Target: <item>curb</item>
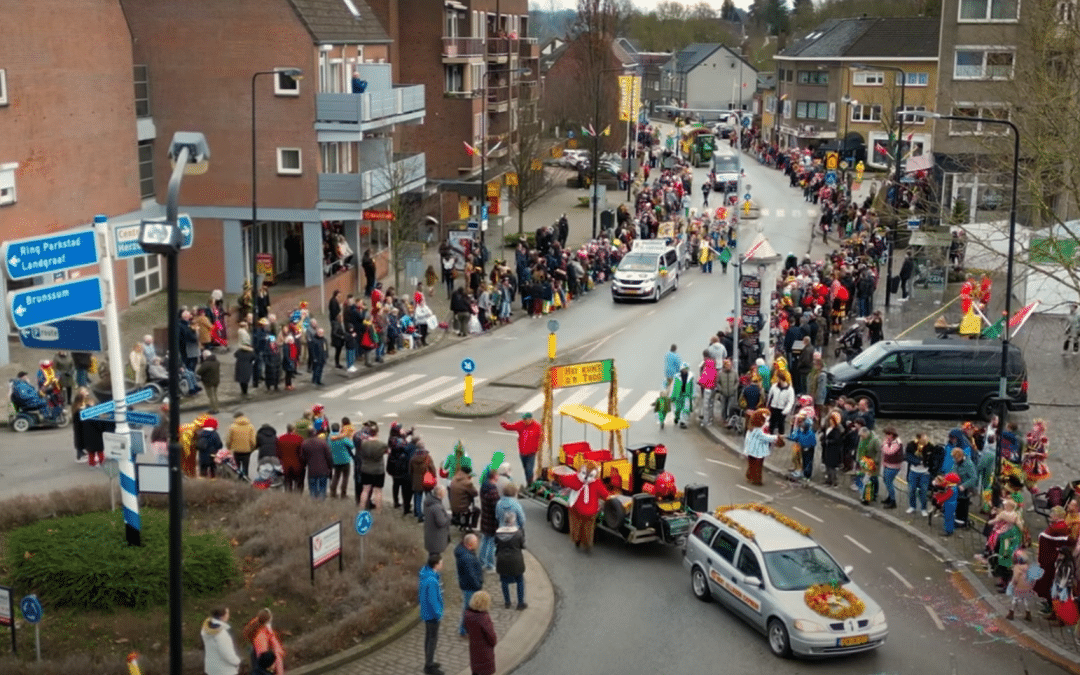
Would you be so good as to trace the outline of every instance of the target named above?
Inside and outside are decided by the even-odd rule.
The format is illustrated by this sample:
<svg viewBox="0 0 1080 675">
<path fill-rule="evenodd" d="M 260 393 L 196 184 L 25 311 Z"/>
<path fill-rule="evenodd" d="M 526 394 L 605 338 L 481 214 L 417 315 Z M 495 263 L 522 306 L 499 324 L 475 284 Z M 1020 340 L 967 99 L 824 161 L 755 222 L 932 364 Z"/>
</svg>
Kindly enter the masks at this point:
<svg viewBox="0 0 1080 675">
<path fill-rule="evenodd" d="M 451 403 L 432 406 L 432 410 L 435 414 L 445 417 L 457 419 L 478 419 L 495 417 L 503 415 L 514 406 L 516 402 L 497 401 L 490 399 L 476 399 L 473 405 L 485 405 L 486 410 L 471 411 L 461 403 L 455 400 Z"/>
<path fill-rule="evenodd" d="M 300 666 L 289 671 L 295 675 L 320 675 L 334 670 L 347 663 L 358 660 L 378 650 L 399 638 L 420 623 L 419 607 L 413 607 L 401 618 L 385 630 L 377 634 L 363 644 L 352 647 L 308 665 Z"/>
<path fill-rule="evenodd" d="M 956 576 L 958 589 L 967 599 L 976 601 L 995 616 L 995 621 L 1002 633 L 1016 639 L 1022 645 L 1071 673 L 1080 675 L 1080 662 L 1076 655 L 1044 639 L 1042 635 L 1028 627 L 1018 628 L 1001 617 L 999 609 L 993 601 L 996 595 L 988 589 L 982 579 L 934 537 L 880 510 L 867 508 L 857 500 L 812 482 L 808 488 L 829 499 L 839 502 L 876 520 L 903 532 L 934 553 Z M 712 426 L 701 428 L 706 436 L 732 453 L 741 457 L 741 453 L 735 443 Z M 765 464 L 765 470 L 779 476 L 785 476 L 784 471 Z"/>
</svg>

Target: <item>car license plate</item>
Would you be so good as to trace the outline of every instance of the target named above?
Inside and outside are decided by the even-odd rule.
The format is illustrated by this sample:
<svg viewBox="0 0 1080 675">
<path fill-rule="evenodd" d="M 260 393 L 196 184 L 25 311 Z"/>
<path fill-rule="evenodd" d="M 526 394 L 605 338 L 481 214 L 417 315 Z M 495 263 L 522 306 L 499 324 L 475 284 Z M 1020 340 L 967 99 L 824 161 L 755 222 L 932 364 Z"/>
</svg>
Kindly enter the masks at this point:
<svg viewBox="0 0 1080 675">
<path fill-rule="evenodd" d="M 857 636 L 847 637 L 838 639 L 838 646 L 843 647 L 848 647 L 861 645 L 869 642 L 869 635 L 859 635 Z"/>
</svg>

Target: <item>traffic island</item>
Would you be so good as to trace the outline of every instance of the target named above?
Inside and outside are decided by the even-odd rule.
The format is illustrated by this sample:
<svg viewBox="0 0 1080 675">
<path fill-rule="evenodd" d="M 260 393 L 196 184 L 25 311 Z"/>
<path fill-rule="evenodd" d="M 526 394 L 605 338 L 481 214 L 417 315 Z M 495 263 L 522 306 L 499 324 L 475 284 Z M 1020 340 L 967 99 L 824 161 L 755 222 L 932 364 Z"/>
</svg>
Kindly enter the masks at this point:
<svg viewBox="0 0 1080 675">
<path fill-rule="evenodd" d="M 505 414 L 515 405 L 515 401 L 509 401 L 476 397 L 470 405 L 466 405 L 463 400 L 456 398 L 435 405 L 432 409 L 436 415 L 452 418 L 486 418 L 499 416 Z"/>
</svg>

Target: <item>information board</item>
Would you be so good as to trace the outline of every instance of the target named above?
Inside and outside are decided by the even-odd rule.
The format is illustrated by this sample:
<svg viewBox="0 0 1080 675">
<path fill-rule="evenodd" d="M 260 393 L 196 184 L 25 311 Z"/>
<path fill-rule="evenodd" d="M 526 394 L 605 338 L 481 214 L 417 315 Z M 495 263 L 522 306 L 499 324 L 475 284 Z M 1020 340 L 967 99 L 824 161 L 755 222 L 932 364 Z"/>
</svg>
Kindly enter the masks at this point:
<svg viewBox="0 0 1080 675">
<path fill-rule="evenodd" d="M 611 382 L 614 369 L 612 359 L 598 361 L 556 366 L 550 368 L 551 388 L 559 388 Z"/>
<path fill-rule="evenodd" d="M 314 570 L 329 562 L 335 558 L 339 558 L 339 568 L 342 564 L 340 560 L 342 551 L 341 520 L 334 523 L 310 536 L 309 548 L 310 552 L 311 578 L 314 584 Z"/>
</svg>

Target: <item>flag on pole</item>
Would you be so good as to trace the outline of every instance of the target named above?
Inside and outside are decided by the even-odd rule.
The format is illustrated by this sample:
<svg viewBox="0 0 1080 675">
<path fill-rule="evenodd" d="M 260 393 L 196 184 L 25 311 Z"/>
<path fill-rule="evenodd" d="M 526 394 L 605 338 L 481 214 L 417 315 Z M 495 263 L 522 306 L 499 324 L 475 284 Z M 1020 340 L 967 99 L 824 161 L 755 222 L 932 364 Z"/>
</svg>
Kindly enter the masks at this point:
<svg viewBox="0 0 1080 675">
<path fill-rule="evenodd" d="M 463 144 L 468 155 L 473 156 L 478 153 L 477 149 L 466 142 L 463 141 Z"/>
<path fill-rule="evenodd" d="M 603 129 L 602 135 L 606 136 L 610 136 L 611 134 L 611 129 L 610 125 L 607 125 L 604 130 Z"/>
<path fill-rule="evenodd" d="M 973 307 L 962 319 L 958 328 L 958 333 L 962 335 L 979 335 L 982 327 L 982 320 Z"/>
<path fill-rule="evenodd" d="M 583 126 L 581 127 L 582 135 L 584 136 L 588 136 L 593 135 L 588 128 L 587 128 Z"/>
<path fill-rule="evenodd" d="M 1008 321 L 1008 327 L 1014 329 L 1011 337 L 1015 336 L 1030 317 L 1036 307 L 1040 304 L 1040 300 L 1035 300 L 1020 310 Z"/>
<path fill-rule="evenodd" d="M 982 330 L 981 335 L 982 338 L 995 340 L 1000 338 L 1005 328 L 1005 319 L 1003 317 L 993 324 L 988 326 Z"/>
</svg>

